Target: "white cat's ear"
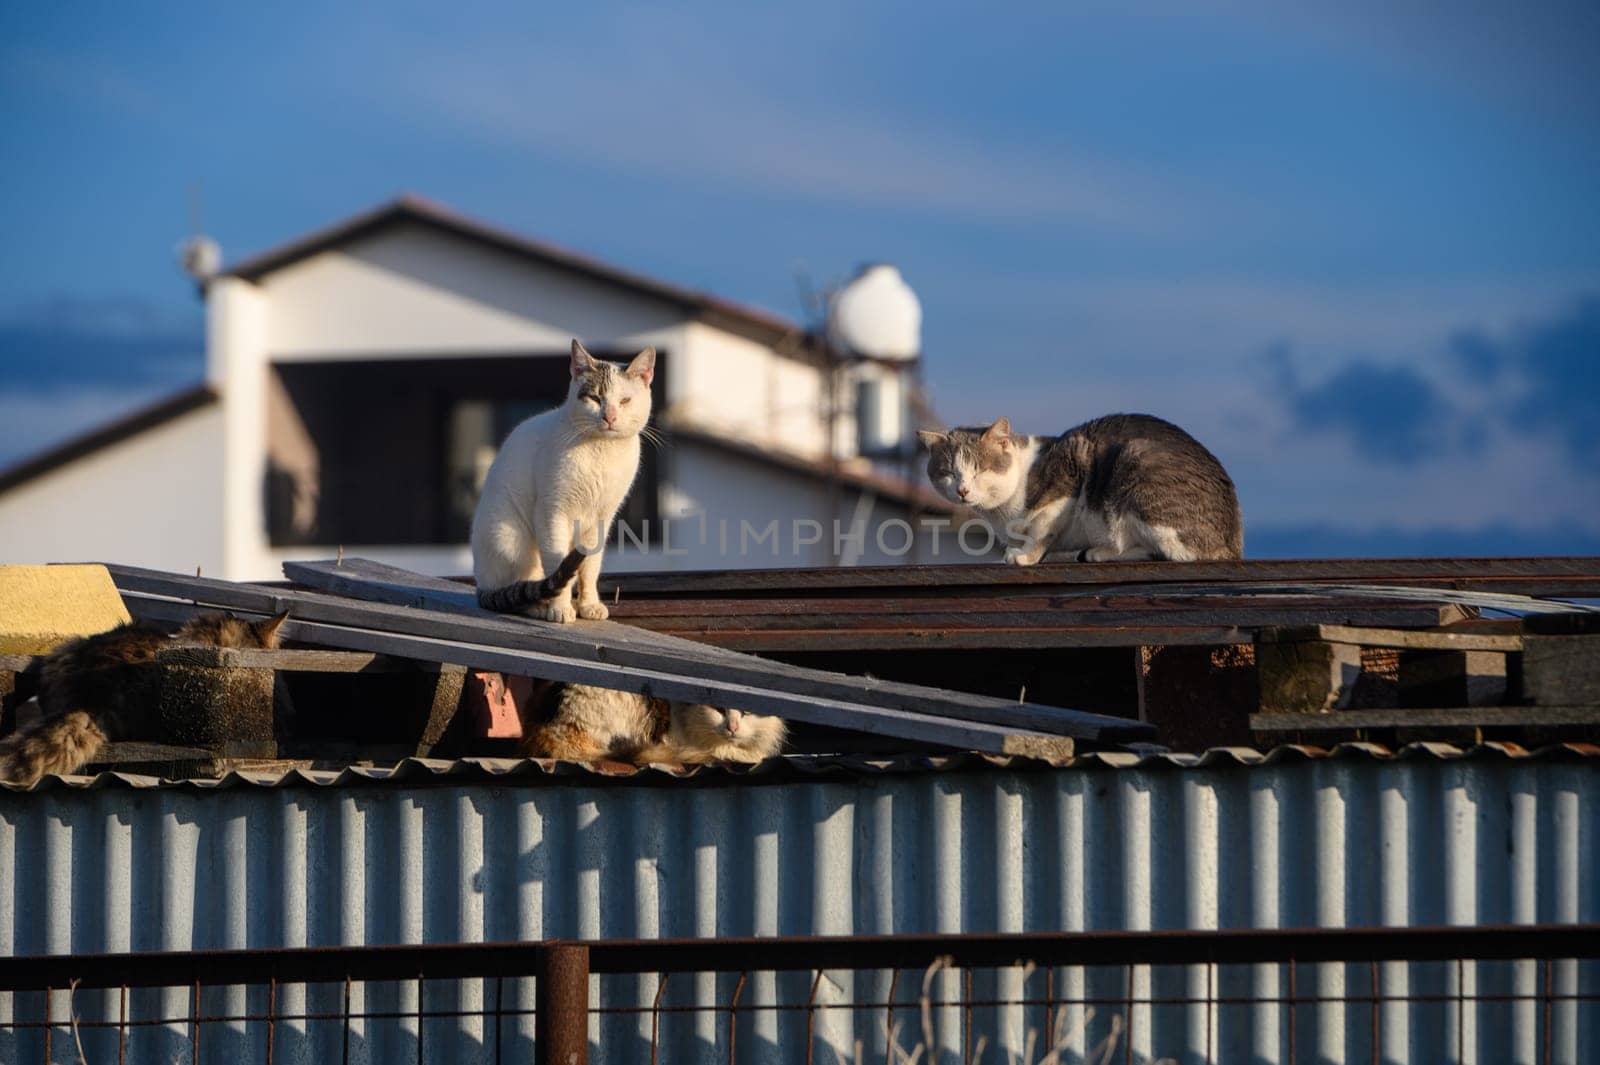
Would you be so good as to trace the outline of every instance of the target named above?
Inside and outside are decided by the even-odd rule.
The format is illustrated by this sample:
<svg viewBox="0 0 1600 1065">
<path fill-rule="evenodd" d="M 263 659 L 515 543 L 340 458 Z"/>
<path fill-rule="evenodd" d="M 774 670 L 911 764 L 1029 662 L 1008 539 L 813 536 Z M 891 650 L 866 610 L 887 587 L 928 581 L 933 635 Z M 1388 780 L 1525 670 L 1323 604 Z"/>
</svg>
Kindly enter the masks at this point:
<svg viewBox="0 0 1600 1065">
<path fill-rule="evenodd" d="M 572 341 L 570 371 L 573 378 L 581 377 L 593 369 L 595 362 L 593 357 L 575 337 Z"/>
<path fill-rule="evenodd" d="M 1002 417 L 990 426 L 982 435 L 980 439 L 982 443 L 1003 446 L 1010 442 L 1011 432 L 1008 418 Z"/>
<path fill-rule="evenodd" d="M 940 432 L 928 430 L 919 430 L 917 433 L 918 440 L 927 449 L 931 450 L 947 438 L 948 434 Z"/>
<path fill-rule="evenodd" d="M 639 353 L 630 363 L 626 371 L 628 376 L 639 378 L 648 389 L 653 381 L 656 354 L 654 347 L 648 347 Z"/>
</svg>

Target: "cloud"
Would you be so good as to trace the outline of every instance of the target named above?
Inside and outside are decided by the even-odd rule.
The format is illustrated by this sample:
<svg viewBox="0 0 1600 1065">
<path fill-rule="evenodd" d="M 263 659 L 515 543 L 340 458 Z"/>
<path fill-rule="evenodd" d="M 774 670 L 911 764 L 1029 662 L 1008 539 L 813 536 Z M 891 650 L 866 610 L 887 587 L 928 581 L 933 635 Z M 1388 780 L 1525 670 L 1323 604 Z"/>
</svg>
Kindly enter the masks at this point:
<svg viewBox="0 0 1600 1065">
<path fill-rule="evenodd" d="M 1503 521 L 1474 526 L 1440 525 L 1411 529 L 1386 524 L 1363 529 L 1319 523 L 1270 525 L 1250 528 L 1247 535 L 1247 553 L 1254 558 L 1361 557 L 1466 557 L 1592 555 L 1600 554 L 1600 531 L 1569 520 L 1525 529 Z"/>
<path fill-rule="evenodd" d="M 1556 118 L 1589 132 L 1600 113 L 1600 70 L 1594 62 L 1595 46 L 1600 40 L 1600 10 L 1589 0 L 1551 0 L 1535 5 L 1514 5 L 1495 0 L 1459 0 L 1451 5 L 1397 4 L 1383 0 L 1348 0 L 1335 4 L 1295 5 L 1264 4 L 1257 0 L 1232 0 L 1222 7 L 1320 39 L 1341 50 L 1370 57 L 1389 70 L 1420 81 L 1460 87 L 1491 107 L 1511 103 L 1523 114 L 1543 123 Z"/>
<path fill-rule="evenodd" d="M 1345 437 L 1358 454 L 1372 462 L 1409 465 L 1471 446 L 1457 427 L 1459 412 L 1427 378 L 1408 366 L 1379 364 L 1368 360 L 1357 360 L 1344 365 L 1314 387 L 1302 386 L 1288 352 L 1280 347 L 1268 355 L 1296 428 L 1306 431 L 1334 432 Z"/>
<path fill-rule="evenodd" d="M 1273 391 L 1298 431 L 1334 433 L 1344 437 L 1359 455 L 1378 463 L 1410 465 L 1442 456 L 1479 454 L 1493 435 L 1557 441 L 1579 476 L 1594 477 L 1600 470 L 1600 296 L 1588 294 L 1544 321 L 1525 321 L 1498 338 L 1480 330 L 1457 330 L 1444 345 L 1444 359 L 1419 359 L 1415 365 L 1357 359 L 1345 362 L 1313 386 L 1302 385 L 1296 364 L 1282 345 L 1268 353 Z"/>
<path fill-rule="evenodd" d="M 1025 138 L 1008 144 L 988 131 L 878 112 L 867 101 L 830 98 L 793 83 L 793 68 L 758 54 L 729 53 L 691 21 L 668 12 L 640 10 L 608 27 L 606 70 L 598 75 L 591 56 L 580 53 L 522 54 L 502 39 L 481 41 L 454 60 L 438 55 L 431 42 L 389 38 L 393 67 L 404 76 L 373 88 L 375 102 L 414 121 L 420 116 L 495 145 L 630 173 L 643 173 L 792 200 L 923 211 L 958 218 L 1036 225 L 1043 221 L 1085 223 L 1131 234 L 1194 228 L 1196 217 L 1214 221 L 1231 210 L 1232 199 L 1082 150 L 1062 151 Z"/>
<path fill-rule="evenodd" d="M 102 387 L 81 385 L 70 388 L 56 388 L 26 392 L 0 389 L 0 470 L 166 397 L 173 390 L 165 386 Z"/>
<path fill-rule="evenodd" d="M 201 320 L 175 317 L 135 298 L 89 298 L 64 296 L 19 308 L 0 320 L 0 384 L 8 391 L 27 392 L 85 386 L 119 386 L 146 387 L 175 384 L 195 379 L 203 368 L 204 337 Z"/>
<path fill-rule="evenodd" d="M 1522 434 L 1558 440 L 1576 467 L 1593 474 L 1600 459 L 1600 294 L 1585 294 L 1551 320 L 1525 322 L 1498 339 L 1480 332 L 1463 332 L 1452 341 L 1452 350 L 1460 364 L 1501 402 L 1503 423 Z"/>
<path fill-rule="evenodd" d="M 61 296 L 17 308 L 0 319 L 0 465 L 8 465 L 193 383 L 204 373 L 204 336 L 199 317 L 175 316 L 135 298 Z"/>
</svg>

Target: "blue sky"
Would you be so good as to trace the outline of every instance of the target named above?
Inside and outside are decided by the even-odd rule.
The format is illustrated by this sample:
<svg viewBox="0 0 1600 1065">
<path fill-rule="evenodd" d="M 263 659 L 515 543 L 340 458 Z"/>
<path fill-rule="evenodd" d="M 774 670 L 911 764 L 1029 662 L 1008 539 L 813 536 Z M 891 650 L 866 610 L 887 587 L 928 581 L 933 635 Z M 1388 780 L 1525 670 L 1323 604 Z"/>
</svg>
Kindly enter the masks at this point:
<svg viewBox="0 0 1600 1065">
<path fill-rule="evenodd" d="M 1189 427 L 1230 465 L 1242 492 L 1252 553 L 1600 552 L 1600 75 L 1600 10 L 1593 3 L 1397 5 L 1364 0 L 1311 7 L 1242 1 L 1218 4 L 869 4 L 613 6 L 203 5 L 7 5 L 0 13 L 0 422 L 0 464 L 199 375 L 201 307 L 171 257 L 188 224 L 188 188 L 202 188 L 205 227 L 234 259 L 408 190 L 647 272 L 797 316 L 796 264 L 827 281 L 868 260 L 894 260 L 925 301 L 927 373 L 940 414 L 957 423 L 1007 416 L 1033 432 L 1052 432 L 1109 410 L 1149 410 Z"/>
</svg>

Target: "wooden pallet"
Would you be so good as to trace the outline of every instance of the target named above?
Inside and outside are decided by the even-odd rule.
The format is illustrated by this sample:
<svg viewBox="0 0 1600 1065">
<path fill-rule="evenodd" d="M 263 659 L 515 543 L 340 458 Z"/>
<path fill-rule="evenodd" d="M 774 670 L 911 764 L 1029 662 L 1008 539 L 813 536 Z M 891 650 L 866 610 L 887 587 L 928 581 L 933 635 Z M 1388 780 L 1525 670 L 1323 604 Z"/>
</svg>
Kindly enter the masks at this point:
<svg viewBox="0 0 1600 1065">
<path fill-rule="evenodd" d="M 1316 732 L 1362 729 L 1456 729 L 1572 727 L 1600 724 L 1600 618 L 1593 614 L 1563 614 L 1423 630 L 1394 630 L 1324 625 L 1264 630 L 1256 635 L 1255 650 L 1260 692 L 1260 709 L 1250 717 L 1251 728 L 1263 733 Z M 1364 653 L 1380 649 L 1398 654 L 1397 706 L 1354 706 L 1363 675 Z"/>
<path fill-rule="evenodd" d="M 135 616 L 173 616 L 200 604 L 262 614 L 291 611 L 284 630 L 290 638 L 332 647 L 359 648 L 404 656 L 459 661 L 469 667 L 614 688 L 782 715 L 798 722 L 989 753 L 1065 758 L 1080 738 L 1110 745 L 1148 738 L 1152 730 L 1139 722 L 1024 702 L 827 672 L 759 659 L 614 623 L 555 625 L 481 611 L 468 587 L 360 560 L 338 562 L 286 564 L 286 572 L 297 581 L 333 592 L 251 586 L 112 566 L 113 575 Z"/>
<path fill-rule="evenodd" d="M 177 645 L 158 652 L 155 660 L 158 734 L 106 745 L 90 766 L 169 776 L 216 776 L 240 765 L 288 757 L 325 758 L 328 743 L 296 740 L 304 725 L 295 721 L 297 714 L 315 716 L 331 710 L 325 703 L 346 701 L 337 692 L 313 699 L 296 678 L 306 675 L 364 677 L 368 690 L 379 675 L 392 681 L 380 695 L 373 691 L 363 702 L 381 704 L 390 724 L 386 736 L 362 747 L 380 746 L 397 757 L 426 756 L 438 745 L 460 710 L 465 672 L 461 666 L 365 652 L 304 649 L 248 649 Z M 17 675 L 35 670 L 44 656 L 8 656 L 0 665 Z M 6 730 L 32 722 L 11 720 Z"/>
</svg>

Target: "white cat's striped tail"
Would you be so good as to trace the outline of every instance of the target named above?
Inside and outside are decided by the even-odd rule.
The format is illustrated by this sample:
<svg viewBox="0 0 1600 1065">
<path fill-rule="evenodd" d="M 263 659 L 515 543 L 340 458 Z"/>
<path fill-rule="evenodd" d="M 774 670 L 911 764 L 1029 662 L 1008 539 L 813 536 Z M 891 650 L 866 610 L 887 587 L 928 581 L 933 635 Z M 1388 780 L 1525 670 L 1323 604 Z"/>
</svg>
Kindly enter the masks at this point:
<svg viewBox="0 0 1600 1065">
<path fill-rule="evenodd" d="M 521 581 L 496 589 L 479 589 L 477 595 L 479 606 L 485 609 L 503 613 L 517 613 L 538 602 L 551 599 L 565 589 L 575 577 L 586 556 L 580 549 L 574 548 L 562 559 L 555 571 L 538 581 Z"/>
</svg>

